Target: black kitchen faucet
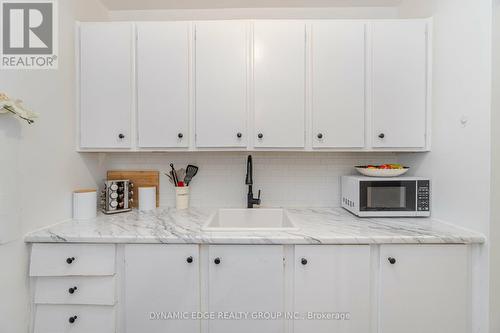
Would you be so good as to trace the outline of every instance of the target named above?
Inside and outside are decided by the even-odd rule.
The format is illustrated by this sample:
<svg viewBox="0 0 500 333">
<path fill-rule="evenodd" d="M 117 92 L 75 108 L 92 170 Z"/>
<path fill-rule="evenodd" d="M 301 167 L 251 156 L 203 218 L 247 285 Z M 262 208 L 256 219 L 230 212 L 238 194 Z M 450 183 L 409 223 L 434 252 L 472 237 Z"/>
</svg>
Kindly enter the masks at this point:
<svg viewBox="0 0 500 333">
<path fill-rule="evenodd" d="M 253 208 L 254 205 L 260 205 L 261 201 L 260 196 L 261 196 L 261 192 L 259 189 L 258 193 L 258 197 L 256 198 L 253 197 L 253 192 L 252 188 L 253 184 L 253 175 L 252 177 L 253 172 L 252 157 L 251 155 L 248 155 L 247 160 L 247 170 L 245 184 L 248 185 L 247 204 L 247 208 Z"/>
</svg>

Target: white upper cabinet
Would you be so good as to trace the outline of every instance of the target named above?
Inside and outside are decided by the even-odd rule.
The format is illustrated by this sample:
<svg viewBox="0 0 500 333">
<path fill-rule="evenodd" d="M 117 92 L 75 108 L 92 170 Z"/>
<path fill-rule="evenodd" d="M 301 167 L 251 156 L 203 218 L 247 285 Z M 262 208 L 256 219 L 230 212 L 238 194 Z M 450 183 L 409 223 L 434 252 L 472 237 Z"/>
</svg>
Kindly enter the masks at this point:
<svg viewBox="0 0 500 333">
<path fill-rule="evenodd" d="M 366 99 L 365 90 L 365 23 L 348 21 L 320 21 L 312 23 L 312 47 L 311 53 L 312 63 L 311 73 L 312 79 L 311 85 L 312 99 L 312 120 L 313 124 L 312 141 L 313 147 L 338 148 L 362 148 L 365 144 L 365 103 Z"/>
<path fill-rule="evenodd" d="M 468 328 L 468 317 L 470 306 L 467 292 L 470 282 L 468 278 L 469 267 L 467 245 L 439 245 L 381 245 L 380 252 L 380 285 L 379 328 L 378 332 L 383 333 L 442 333 L 447 332 L 460 333 L 471 332 Z"/>
<path fill-rule="evenodd" d="M 79 67 L 80 83 L 80 147 L 85 148 L 130 148 L 132 140 L 131 135 L 131 119 L 133 102 L 132 80 L 133 76 L 132 63 L 132 55 L 133 27 L 131 23 L 121 22 L 117 23 L 81 23 L 80 28 Z"/>
<path fill-rule="evenodd" d="M 428 65 L 427 20 L 398 20 L 396 21 L 381 21 L 372 23 L 373 70 L 372 74 L 373 94 L 373 113 L 372 142 L 374 147 L 393 148 L 426 148 L 426 126 L 428 78 L 427 73 Z"/>
<path fill-rule="evenodd" d="M 138 147 L 188 147 L 189 141 L 189 29 L 189 22 L 153 22 L 153 23 L 137 23 L 137 67 Z"/>
<path fill-rule="evenodd" d="M 242 21 L 214 21 L 210 22 L 196 22 L 195 27 L 195 40 L 196 104 L 196 147 L 247 147 L 247 97 L 248 79 L 249 45 L 248 33 L 249 23 Z"/>
<path fill-rule="evenodd" d="M 254 73 L 254 136 L 253 141 L 255 147 L 280 148 L 295 148 L 304 147 L 305 135 L 304 131 L 305 109 L 305 44 L 306 34 L 305 23 L 300 21 L 256 21 L 254 25 L 254 47 L 253 51 Z"/>
</svg>

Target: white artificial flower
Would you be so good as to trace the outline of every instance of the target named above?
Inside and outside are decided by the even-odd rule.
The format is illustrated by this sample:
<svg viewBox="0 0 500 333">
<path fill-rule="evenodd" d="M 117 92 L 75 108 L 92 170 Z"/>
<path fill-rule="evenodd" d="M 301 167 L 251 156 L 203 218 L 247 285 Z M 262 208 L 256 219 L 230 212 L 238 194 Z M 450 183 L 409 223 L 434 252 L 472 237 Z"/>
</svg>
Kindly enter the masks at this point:
<svg viewBox="0 0 500 333">
<path fill-rule="evenodd" d="M 0 113 L 11 113 L 17 116 L 31 124 L 35 121 L 33 120 L 38 117 L 38 114 L 27 109 L 22 106 L 22 100 L 13 100 L 9 98 L 6 94 L 0 92 Z"/>
</svg>

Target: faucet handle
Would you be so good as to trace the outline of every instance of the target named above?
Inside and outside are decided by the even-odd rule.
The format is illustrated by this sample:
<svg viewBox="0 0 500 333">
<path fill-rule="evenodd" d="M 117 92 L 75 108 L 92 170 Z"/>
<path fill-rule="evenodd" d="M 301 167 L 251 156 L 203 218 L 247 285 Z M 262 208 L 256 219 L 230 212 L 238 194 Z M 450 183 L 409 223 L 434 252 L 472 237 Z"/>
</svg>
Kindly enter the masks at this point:
<svg viewBox="0 0 500 333">
<path fill-rule="evenodd" d="M 259 188 L 258 194 L 257 201 L 256 199 L 256 204 L 259 205 L 261 204 L 261 198 L 260 200 L 261 196 L 261 191 Z"/>
</svg>

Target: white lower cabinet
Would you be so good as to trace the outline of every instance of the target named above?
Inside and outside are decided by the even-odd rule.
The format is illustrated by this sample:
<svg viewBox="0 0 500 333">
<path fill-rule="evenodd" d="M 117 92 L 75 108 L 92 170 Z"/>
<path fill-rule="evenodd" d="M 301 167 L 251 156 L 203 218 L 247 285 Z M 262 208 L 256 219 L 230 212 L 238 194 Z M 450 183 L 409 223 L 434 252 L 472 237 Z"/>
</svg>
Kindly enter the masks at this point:
<svg viewBox="0 0 500 333">
<path fill-rule="evenodd" d="M 183 318 L 172 320 L 172 316 L 184 312 L 188 313 L 200 311 L 200 293 L 199 289 L 200 281 L 198 245 L 186 245 L 138 244 L 125 246 L 125 325 L 127 333 L 139 333 L 146 332 L 150 333 L 171 332 L 193 333 L 201 331 L 199 320 L 193 320 L 189 318 Z"/>
<path fill-rule="evenodd" d="M 463 245 L 381 245 L 380 256 L 380 286 L 379 333 L 464 333 L 468 331 L 467 327 L 469 312 L 467 310 L 469 285 L 468 280 L 468 255 L 467 246 Z"/>
<path fill-rule="evenodd" d="M 468 333 L 470 324 L 470 247 L 466 245 L 404 245 L 209 245 L 187 244 L 126 244 L 117 246 L 109 244 L 33 244 L 30 271 L 33 281 L 33 333 L 168 333 L 172 332 L 193 333 L 310 333 Z"/>
<path fill-rule="evenodd" d="M 359 245 L 296 245 L 295 249 L 294 262 L 294 312 L 301 317 L 294 321 L 294 333 L 307 333 L 311 332 L 320 333 L 340 332 L 351 333 L 365 333 L 370 331 L 370 247 Z"/>
<path fill-rule="evenodd" d="M 115 312 L 114 307 L 108 306 L 69 305 L 36 305 L 34 321 L 34 333 L 65 333 L 69 332 L 74 333 L 115 333 Z"/>
<path fill-rule="evenodd" d="M 259 314 L 263 315 L 284 312 L 284 273 L 283 246 L 277 245 L 214 245 L 209 247 L 208 278 L 208 310 L 212 312 L 233 314 L 242 313 L 248 313 L 250 317 L 246 320 L 228 320 L 222 319 L 209 321 L 209 333 L 215 333 L 278 333 L 284 331 L 284 323 L 281 319 L 259 318 Z"/>
</svg>

